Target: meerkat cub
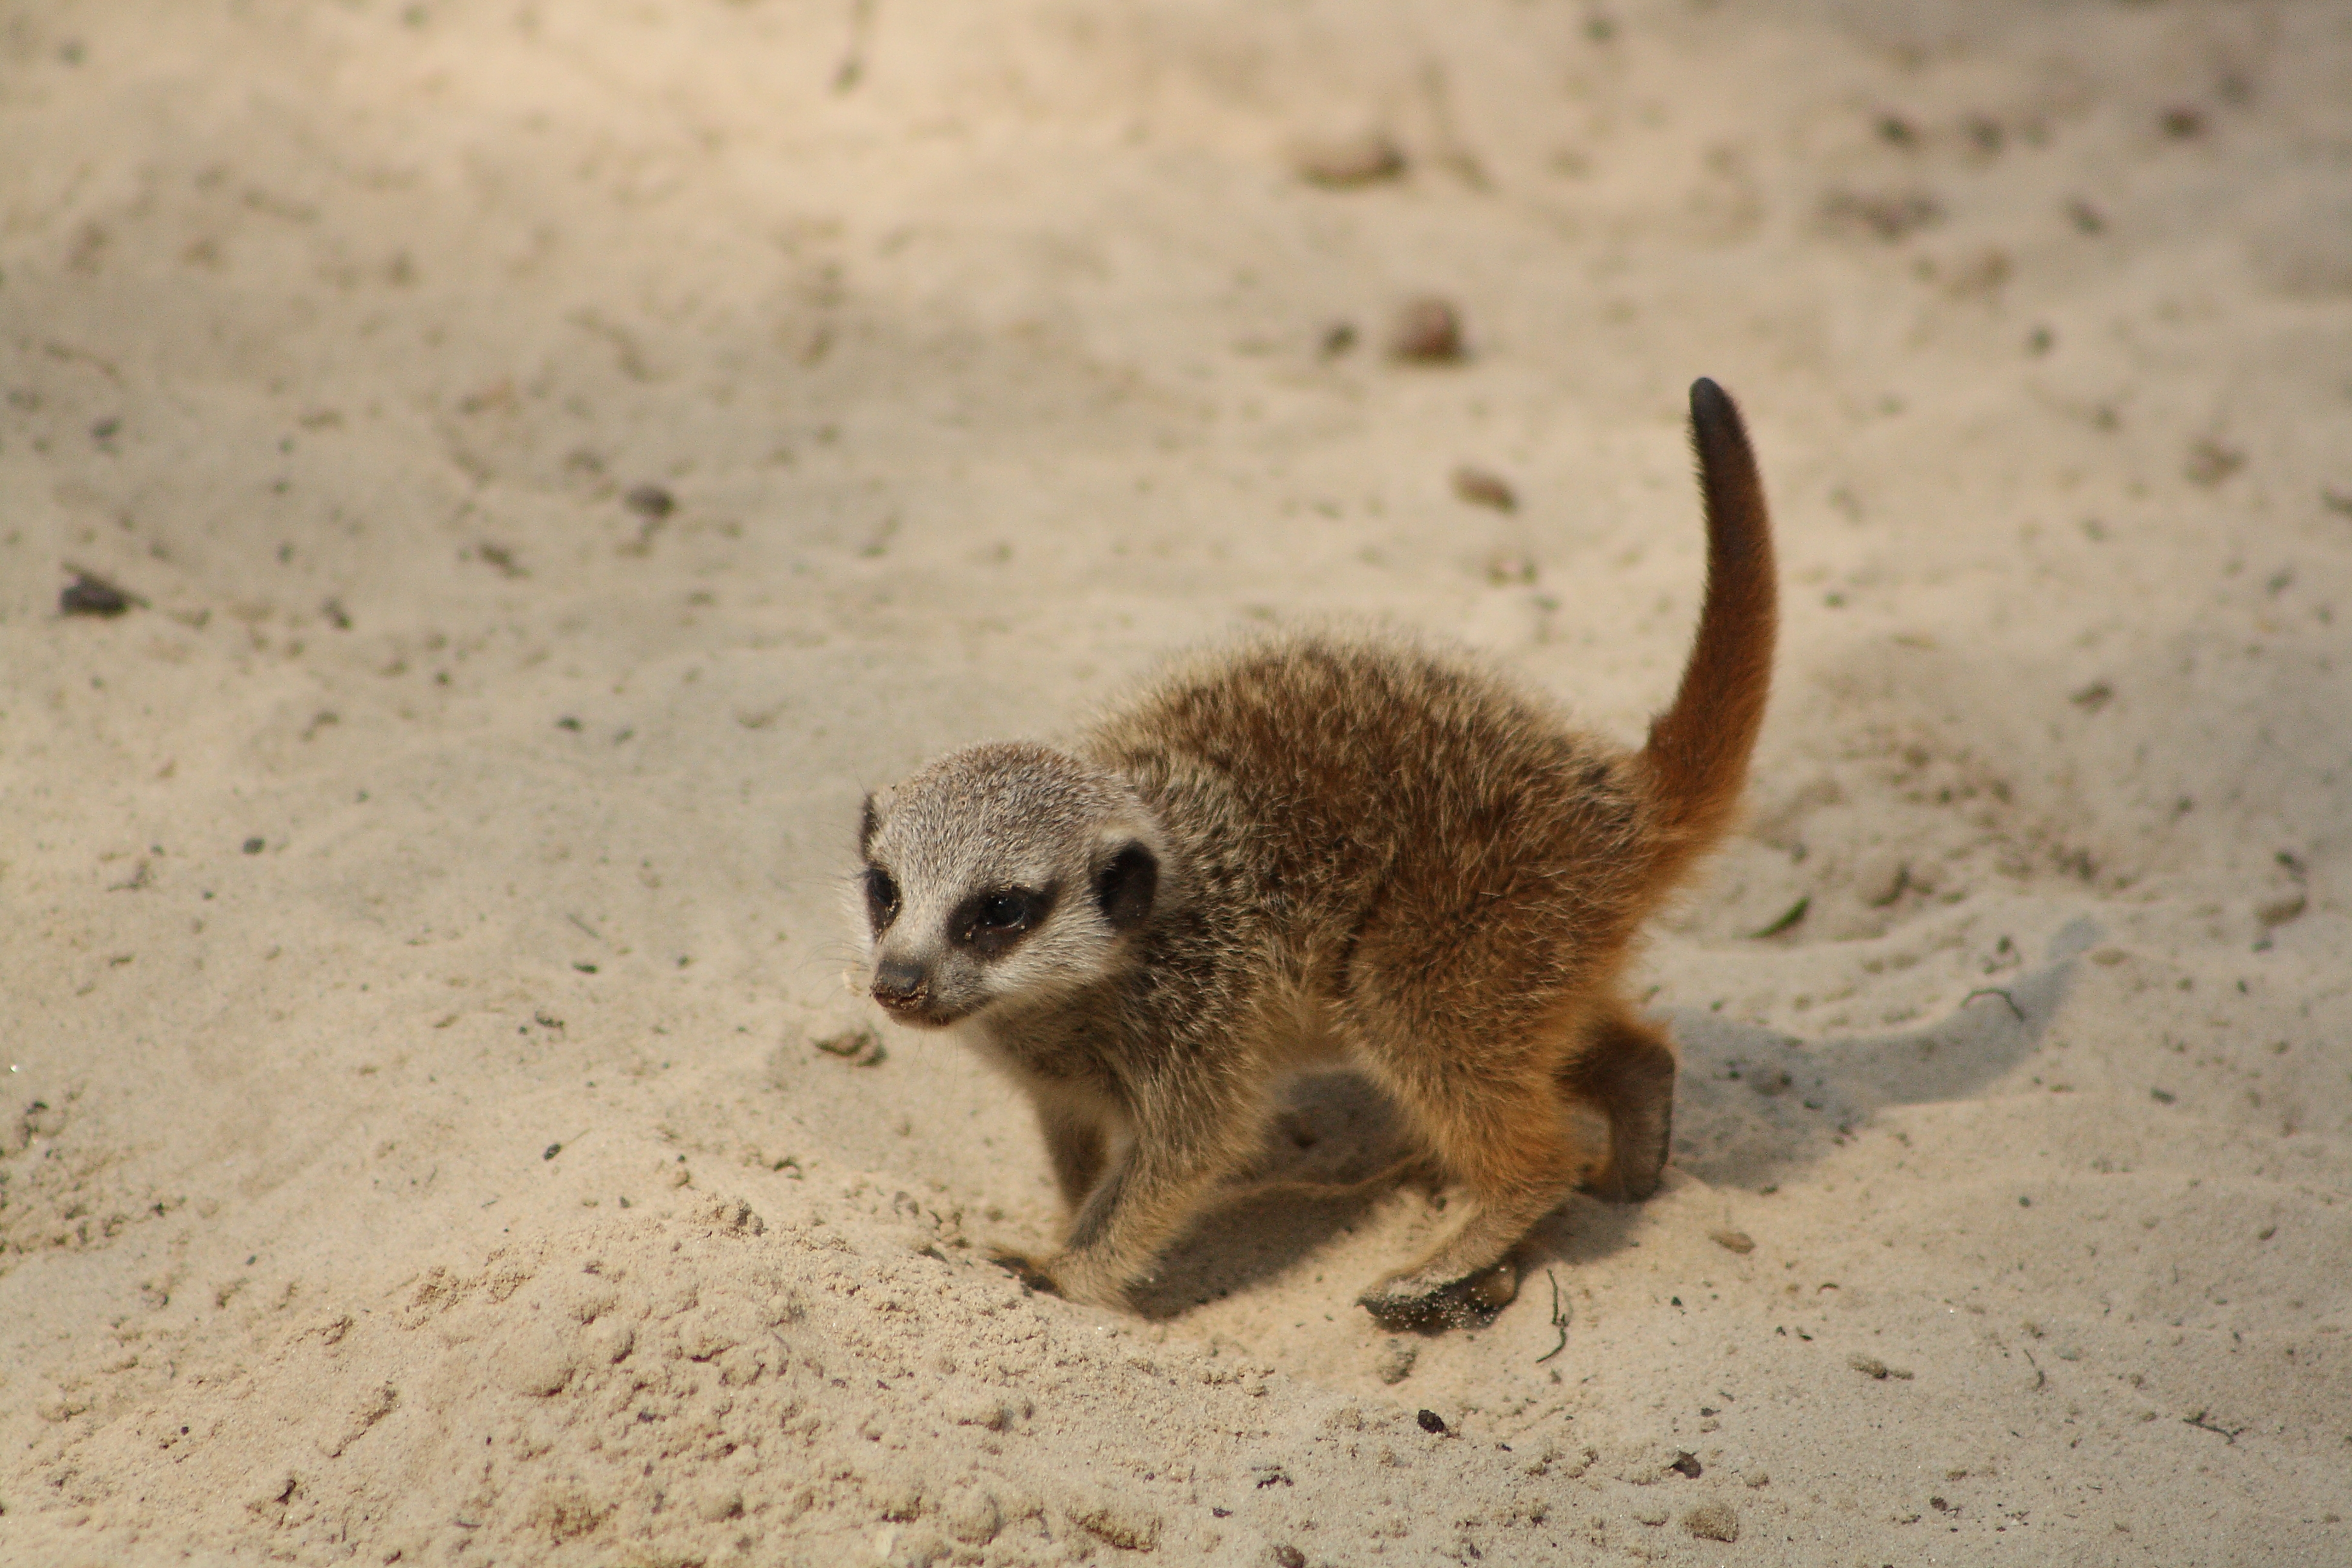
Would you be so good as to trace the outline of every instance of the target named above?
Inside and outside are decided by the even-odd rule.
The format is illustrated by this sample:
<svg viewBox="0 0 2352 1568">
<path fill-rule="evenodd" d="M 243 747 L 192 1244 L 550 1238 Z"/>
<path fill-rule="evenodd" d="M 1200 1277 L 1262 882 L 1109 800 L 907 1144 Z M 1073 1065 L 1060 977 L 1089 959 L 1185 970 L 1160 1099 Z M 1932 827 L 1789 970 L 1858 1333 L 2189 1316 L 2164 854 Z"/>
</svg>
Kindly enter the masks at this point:
<svg viewBox="0 0 2352 1568">
<path fill-rule="evenodd" d="M 1428 1154 L 1468 1198 L 1430 1253 L 1375 1281 L 1359 1300 L 1385 1326 L 1465 1321 L 1512 1299 L 1523 1236 L 1578 1183 L 1620 1201 L 1648 1197 L 1667 1157 L 1676 1059 L 1666 1034 L 1627 1002 L 1622 978 L 1638 927 L 1731 821 L 1766 705 L 1776 629 L 1776 577 L 1762 484 L 1735 405 L 1712 381 L 1698 381 L 1689 401 L 1708 533 L 1707 582 L 1694 648 L 1675 697 L 1636 752 L 1572 728 L 1549 703 L 1471 660 L 1397 639 L 1288 634 L 1178 664 L 1063 751 L 1024 742 L 983 744 L 949 755 L 865 802 L 858 837 L 871 995 L 900 1025 L 957 1031 L 1028 1090 L 1071 1222 L 1059 1249 L 999 1260 L 1071 1300 L 1119 1305 L 1223 1182 L 1257 1155 L 1276 1083 L 1286 1071 L 1334 1058 L 1354 1064 L 1392 1097 Z M 1606 1147 L 1592 1144 L 1578 1104 L 1606 1121 Z"/>
</svg>

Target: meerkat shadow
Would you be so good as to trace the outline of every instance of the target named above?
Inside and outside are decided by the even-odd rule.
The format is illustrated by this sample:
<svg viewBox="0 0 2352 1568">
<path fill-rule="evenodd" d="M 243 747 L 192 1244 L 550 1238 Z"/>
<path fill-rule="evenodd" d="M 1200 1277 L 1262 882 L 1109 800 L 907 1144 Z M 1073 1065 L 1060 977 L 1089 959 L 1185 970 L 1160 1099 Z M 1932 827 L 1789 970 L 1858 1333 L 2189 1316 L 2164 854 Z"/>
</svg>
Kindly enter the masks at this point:
<svg viewBox="0 0 2352 1568">
<path fill-rule="evenodd" d="M 1340 1070 L 1302 1075 L 1286 1082 L 1259 1155 L 1249 1169 L 1208 1203 L 1191 1228 L 1165 1254 L 1155 1279 L 1131 1292 L 1130 1302 L 1142 1315 L 1155 1320 L 1173 1318 L 1277 1274 L 1358 1223 L 1373 1205 L 1414 1179 L 1419 1154 L 1393 1102 L 1357 1072 Z"/>
<path fill-rule="evenodd" d="M 1710 1184 L 1758 1191 L 1829 1155 L 1883 1108 L 1976 1098 L 2040 1047 L 2072 987 L 2080 955 L 2099 940 L 2099 927 L 2078 916 L 2052 937 L 2042 966 L 1988 979 L 1938 1019 L 1912 1030 L 1810 1041 L 1701 1012 L 1671 1015 L 1683 1056 L 1671 1160 L 1677 1168 Z"/>
<path fill-rule="evenodd" d="M 2071 989 L 2079 959 L 2101 936 L 2094 921 L 2077 917 L 2052 937 L 2042 967 L 1990 978 L 1940 1018 L 1911 1031 L 1808 1040 L 1697 1011 L 1668 1015 L 1682 1054 L 1675 1100 L 1671 1165 L 1709 1185 L 1760 1190 L 1828 1156 L 1885 1107 L 1974 1098 L 2038 1049 Z M 1256 1163 L 1221 1194 L 1167 1253 L 1156 1279 L 1131 1293 L 1131 1304 L 1148 1319 L 1171 1319 L 1278 1274 L 1361 1221 L 1373 1205 L 1402 1185 L 1421 1184 L 1436 1199 L 1444 1175 L 1424 1163 L 1397 1106 L 1366 1078 L 1345 1070 L 1302 1076 L 1288 1082 Z M 1631 1243 L 1643 1223 L 1642 1206 L 1572 1191 L 1537 1224 L 1517 1250 L 1523 1274 L 1600 1260 Z"/>
</svg>

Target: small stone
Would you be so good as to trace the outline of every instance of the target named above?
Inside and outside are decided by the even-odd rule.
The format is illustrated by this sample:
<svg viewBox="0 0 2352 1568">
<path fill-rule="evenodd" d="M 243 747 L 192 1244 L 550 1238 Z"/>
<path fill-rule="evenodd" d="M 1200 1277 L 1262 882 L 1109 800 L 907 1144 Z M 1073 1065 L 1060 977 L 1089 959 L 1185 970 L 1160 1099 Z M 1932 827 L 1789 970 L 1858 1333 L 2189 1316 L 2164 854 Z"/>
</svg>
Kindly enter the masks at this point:
<svg viewBox="0 0 2352 1568">
<path fill-rule="evenodd" d="M 2114 700 L 2115 693 L 2112 685 L 2102 679 L 2086 686 L 2070 695 L 2069 701 L 2089 712 L 2096 713 Z"/>
<path fill-rule="evenodd" d="M 1727 1227 L 1715 1230 L 1710 1233 L 1711 1237 L 1717 1244 L 1736 1254 L 1744 1255 L 1753 1252 L 1756 1243 L 1744 1231 Z"/>
<path fill-rule="evenodd" d="M 2203 437 L 2192 443 L 2184 464 L 2184 475 L 2192 482 L 2207 488 L 2218 485 L 2242 468 L 2247 461 L 2244 452 L 2212 437 Z"/>
<path fill-rule="evenodd" d="M 1740 1527 L 1736 1510 L 1727 1504 L 1717 1500 L 1698 1505 L 1685 1515 L 1683 1522 L 1686 1531 L 1695 1537 L 1727 1543 L 1738 1541 Z"/>
<path fill-rule="evenodd" d="M 666 518 L 676 509 L 675 497 L 664 487 L 648 483 L 634 487 L 624 496 L 624 505 L 628 510 L 649 521 L 656 521 Z"/>
<path fill-rule="evenodd" d="M 1465 352 L 1459 316 L 1450 302 L 1432 295 L 1410 300 L 1399 311 L 1391 339 L 1391 352 L 1398 359 L 1428 364 L 1460 361 Z"/>
<path fill-rule="evenodd" d="M 1490 471 L 1468 465 L 1455 467 L 1451 477 L 1453 489 L 1459 499 L 1468 503 L 1487 506 L 1505 512 L 1515 511 L 1517 505 L 1516 493 L 1507 481 Z"/>
<path fill-rule="evenodd" d="M 1449 1429 L 1444 1418 L 1432 1409 L 1423 1408 L 1417 1411 L 1416 1421 L 1423 1430 L 1433 1435 L 1444 1436 L 1449 1434 Z"/>
<path fill-rule="evenodd" d="M 266 847 L 266 841 L 262 837 L 250 837 L 244 841 L 241 847 L 243 853 L 249 856 L 261 854 Z"/>
<path fill-rule="evenodd" d="M 1279 1543 L 1273 1547 L 1273 1559 L 1279 1568 L 1304 1568 L 1307 1561 L 1304 1552 L 1295 1546 L 1287 1543 Z"/>
<path fill-rule="evenodd" d="M 60 593 L 59 612 L 65 615 L 83 615 L 110 617 L 124 614 L 134 602 L 133 596 L 108 580 L 89 573 L 77 573 L 75 581 Z"/>
<path fill-rule="evenodd" d="M 1403 153 L 1387 134 L 1375 129 L 1343 136 L 1301 142 L 1294 151 L 1294 164 L 1301 177 L 1312 184 L 1334 189 L 1353 188 L 1401 176 L 1407 163 Z"/>
<path fill-rule="evenodd" d="M 2270 928 L 2291 922 L 2305 913 L 2307 908 L 2307 895 L 2298 890 L 2262 903 L 2255 910 L 2256 918 L 2263 927 Z"/>
<path fill-rule="evenodd" d="M 1672 1471 L 1692 1479 L 1699 1479 L 1703 1473 L 1703 1466 L 1694 1454 L 1684 1451 L 1679 1452 L 1675 1461 L 1667 1467 Z"/>
</svg>

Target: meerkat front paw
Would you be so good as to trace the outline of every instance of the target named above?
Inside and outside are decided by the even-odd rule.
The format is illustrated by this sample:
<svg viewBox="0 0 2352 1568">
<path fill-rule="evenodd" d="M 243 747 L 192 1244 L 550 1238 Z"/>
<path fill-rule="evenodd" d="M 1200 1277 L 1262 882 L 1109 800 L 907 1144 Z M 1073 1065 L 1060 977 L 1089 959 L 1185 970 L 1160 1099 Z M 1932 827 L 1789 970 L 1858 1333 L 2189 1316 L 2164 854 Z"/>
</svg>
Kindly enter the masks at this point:
<svg viewBox="0 0 2352 1568">
<path fill-rule="evenodd" d="M 1357 1300 L 1383 1329 L 1399 1330 L 1476 1326 L 1485 1323 L 1517 1296 L 1520 1272 L 1517 1261 L 1507 1258 L 1489 1269 L 1465 1279 L 1444 1280 L 1403 1271 L 1382 1278 Z"/>
<path fill-rule="evenodd" d="M 991 1247 L 987 1252 L 989 1260 L 1010 1273 L 1028 1289 L 1045 1293 L 1059 1295 L 1063 1293 L 1053 1269 L 1051 1258 L 1041 1258 L 1019 1250 L 1003 1247 Z"/>
<path fill-rule="evenodd" d="M 1083 1255 L 1065 1251 L 1038 1255 L 1002 1247 L 990 1248 L 989 1258 L 1034 1290 L 1049 1293 L 1075 1302 L 1117 1309 L 1127 1305 L 1125 1286 L 1096 1268 L 1091 1268 Z"/>
</svg>

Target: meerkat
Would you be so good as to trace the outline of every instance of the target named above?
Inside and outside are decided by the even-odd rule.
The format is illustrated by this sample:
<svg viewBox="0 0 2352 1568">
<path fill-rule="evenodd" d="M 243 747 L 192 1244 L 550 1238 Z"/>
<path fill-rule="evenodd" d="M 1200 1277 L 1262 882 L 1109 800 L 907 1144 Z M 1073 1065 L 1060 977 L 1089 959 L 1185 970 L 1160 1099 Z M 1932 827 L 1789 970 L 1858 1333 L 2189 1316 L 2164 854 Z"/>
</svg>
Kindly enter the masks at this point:
<svg viewBox="0 0 2352 1568">
<path fill-rule="evenodd" d="M 1028 742 L 982 744 L 948 755 L 864 802 L 854 888 L 872 997 L 897 1024 L 959 1032 L 1029 1094 L 1070 1223 L 1059 1248 L 998 1258 L 1034 1284 L 1083 1302 L 1120 1306 L 1216 1189 L 1256 1157 L 1279 1078 L 1333 1058 L 1352 1063 L 1392 1097 L 1429 1159 L 1467 1198 L 1428 1255 L 1377 1279 L 1358 1300 L 1385 1327 L 1469 1321 L 1512 1299 L 1524 1236 L 1579 1183 L 1612 1200 L 1648 1197 L 1667 1159 L 1677 1058 L 1667 1034 L 1628 1002 L 1622 979 L 1639 926 L 1731 822 L 1766 706 L 1776 630 L 1776 576 L 1762 483 L 1735 404 L 1711 380 L 1696 382 L 1689 404 L 1708 539 L 1706 589 L 1694 647 L 1675 695 L 1637 752 L 1571 727 L 1549 703 L 1475 661 L 1397 637 L 1293 632 L 1178 663 L 1062 750 Z"/>
</svg>

